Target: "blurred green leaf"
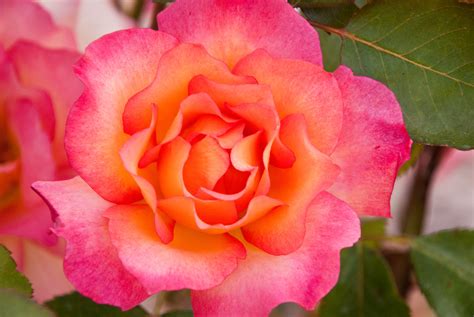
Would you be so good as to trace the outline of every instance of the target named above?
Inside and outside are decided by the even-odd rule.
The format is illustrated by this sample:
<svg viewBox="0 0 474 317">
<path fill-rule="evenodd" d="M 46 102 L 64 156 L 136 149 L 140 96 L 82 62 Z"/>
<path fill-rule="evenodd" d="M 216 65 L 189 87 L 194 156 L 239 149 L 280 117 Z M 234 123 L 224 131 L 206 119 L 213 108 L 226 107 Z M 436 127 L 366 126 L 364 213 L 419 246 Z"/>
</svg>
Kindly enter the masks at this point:
<svg viewBox="0 0 474 317">
<path fill-rule="evenodd" d="M 472 45 L 474 41 L 474 6 L 460 3 L 456 0 L 379 0 L 365 6 L 354 15 L 343 31 L 317 22 L 312 23 L 317 27 L 342 37 L 341 54 L 342 64 L 348 65 L 356 74 L 369 76 L 386 84 L 396 95 L 402 107 L 406 125 L 411 137 L 419 143 L 451 146 L 462 149 L 474 148 L 474 67 L 474 57 Z"/>
<path fill-rule="evenodd" d="M 460 317 L 474 316 L 474 231 L 462 230 L 455 230 L 451 231 L 445 231 L 426 236 L 419 237 L 413 241 L 411 256 L 414 265 L 416 276 L 421 289 L 430 304 L 439 316 Z"/>
<path fill-rule="evenodd" d="M 11 289 L 24 294 L 28 296 L 32 296 L 32 289 L 30 284 L 26 277 L 16 270 L 16 265 L 15 261 L 11 258 L 10 253 L 4 246 L 0 245 L 0 289 Z"/>
<path fill-rule="evenodd" d="M 384 236 L 385 232 L 386 219 L 384 218 L 364 218 L 361 222 L 361 227 L 362 239 L 373 239 L 377 238 L 382 237 Z"/>
<path fill-rule="evenodd" d="M 54 314 L 46 308 L 38 304 L 31 299 L 25 294 L 11 289 L 0 289 L 0 317 L 54 317 Z"/>
<path fill-rule="evenodd" d="M 180 310 L 182 311 L 176 311 L 168 312 L 162 315 L 162 317 L 192 317 L 194 316 L 192 311 L 184 310 Z"/>
<path fill-rule="evenodd" d="M 336 286 L 323 300 L 319 308 L 320 317 L 351 317 L 355 316 L 374 317 L 409 317 L 409 309 L 403 301 L 398 295 L 390 270 L 386 262 L 376 250 L 359 243 L 357 245 L 351 248 L 343 250 L 341 256 L 341 270 L 339 280 Z"/>
<path fill-rule="evenodd" d="M 403 164 L 400 168 L 398 172 L 398 176 L 402 175 L 412 168 L 415 165 L 423 151 L 424 145 L 417 143 L 413 143 L 411 150 L 410 159 Z"/>
<path fill-rule="evenodd" d="M 148 315 L 141 307 L 136 307 L 130 310 L 124 312 L 116 307 L 98 304 L 90 299 L 83 296 L 76 292 L 64 296 L 58 297 L 53 300 L 46 303 L 46 306 L 56 313 L 57 317 L 90 317 L 94 316 L 107 317 L 143 317 Z"/>
<path fill-rule="evenodd" d="M 166 4 L 176 1 L 174 0 L 151 0 L 155 3 L 162 4 Z"/>
</svg>

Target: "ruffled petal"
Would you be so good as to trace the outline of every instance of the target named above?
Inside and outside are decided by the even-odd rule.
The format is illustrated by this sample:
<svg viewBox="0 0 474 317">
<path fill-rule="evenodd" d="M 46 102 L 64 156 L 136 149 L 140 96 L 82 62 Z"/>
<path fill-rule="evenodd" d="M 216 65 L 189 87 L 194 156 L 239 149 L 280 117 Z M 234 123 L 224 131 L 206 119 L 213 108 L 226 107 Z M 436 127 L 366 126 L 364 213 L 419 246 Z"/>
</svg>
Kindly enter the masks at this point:
<svg viewBox="0 0 474 317">
<path fill-rule="evenodd" d="M 250 76 L 254 76 L 260 84 L 270 85 L 277 111 L 281 119 L 291 114 L 299 113 L 304 115 L 307 123 L 308 134 L 313 145 L 325 154 L 329 154 L 333 151 L 338 139 L 342 125 L 342 112 L 343 106 L 341 94 L 333 75 L 324 71 L 322 67 L 303 61 L 279 59 L 271 56 L 263 50 L 259 50 L 246 57 L 237 64 L 233 71 L 237 74 Z"/>
<path fill-rule="evenodd" d="M 258 103 L 260 104 L 273 105 L 273 99 L 272 92 L 269 86 L 257 84 L 256 80 L 249 77 L 248 83 L 238 84 L 228 84 L 214 81 L 202 75 L 197 75 L 189 83 L 189 94 L 205 93 L 211 97 L 214 102 L 222 108 L 226 104 L 234 106 L 242 104 Z"/>
<path fill-rule="evenodd" d="M 183 169 L 189 155 L 192 146 L 181 137 L 177 137 L 172 141 L 164 145 L 161 150 L 157 163 L 158 175 L 158 181 L 161 192 L 164 197 L 182 196 L 186 193 L 188 193 L 185 187 L 183 176 Z"/>
<path fill-rule="evenodd" d="M 32 186 L 48 204 L 57 218 L 57 226 L 54 231 L 66 240 L 67 244 L 64 265 L 64 269 L 67 277 L 79 292 L 99 303 L 114 305 L 126 310 L 136 306 L 149 296 L 138 280 L 125 269 L 109 236 L 107 218 L 103 217 L 103 213 L 113 205 L 99 197 L 81 178 L 77 177 L 70 180 L 53 182 L 37 182 Z"/>
<path fill-rule="evenodd" d="M 67 122 L 65 142 L 66 149 L 71 165 L 88 184 L 100 195 L 106 199 L 118 203 L 128 203 L 141 199 L 141 193 L 132 176 L 125 170 L 118 152 L 129 137 L 123 132 L 122 115 L 125 105 L 130 97 L 147 86 L 155 77 L 158 62 L 163 54 L 176 45 L 176 39 L 164 33 L 145 29 L 131 29 L 107 35 L 92 43 L 86 50 L 85 54 L 76 66 L 76 71 L 85 85 L 85 91 L 77 102 L 73 105 Z M 150 121 L 150 117 L 143 128 L 147 127 Z M 143 106 L 151 107 L 151 103 Z"/>
<path fill-rule="evenodd" d="M 168 216 L 157 209 L 157 193 L 154 185 L 151 180 L 157 179 L 156 170 L 151 166 L 146 169 L 139 169 L 138 163 L 148 146 L 154 133 L 153 133 L 156 127 L 156 107 L 153 107 L 153 114 L 151 122 L 148 128 L 133 135 L 124 145 L 120 151 L 120 155 L 122 159 L 124 166 L 134 179 L 148 205 L 154 213 L 154 219 L 156 232 L 163 243 L 169 243 L 173 238 L 173 234 L 174 222 Z"/>
<path fill-rule="evenodd" d="M 322 58 L 317 31 L 284 0 L 206 0 L 190 1 L 178 0 L 158 15 L 158 21 L 159 29 L 173 35 L 183 42 L 202 44 L 211 55 L 226 62 L 229 66 L 233 66 L 238 60 L 257 49 L 261 48 L 265 49 L 274 56 L 284 58 L 302 59 L 322 66 Z"/>
<path fill-rule="evenodd" d="M 276 199 L 261 195 L 253 198 L 249 203 L 244 216 L 237 221 L 227 224 L 222 222 L 218 223 L 206 223 L 200 216 L 197 210 L 195 201 L 189 197 L 176 197 L 160 200 L 158 203 L 159 208 L 161 209 L 182 225 L 192 229 L 202 231 L 209 234 L 219 234 L 232 231 L 256 220 L 278 207 L 283 205 L 284 203 Z"/>
<path fill-rule="evenodd" d="M 288 302 L 296 302 L 311 311 L 320 299 L 326 295 L 336 283 L 339 275 L 339 254 L 341 249 L 352 245 L 360 237 L 359 221 L 354 211 L 347 205 L 330 194 L 323 192 L 318 195 L 309 206 L 306 221 L 307 233 L 302 246 L 291 254 L 277 257 L 266 253 L 246 243 L 247 258 L 239 263 L 239 268 L 220 285 L 209 290 L 192 292 L 192 303 L 195 316 L 206 316 L 251 317 L 268 316 L 272 309 L 281 303 Z"/>
<path fill-rule="evenodd" d="M 194 194 L 202 187 L 209 189 L 213 189 L 218 180 L 222 177 L 227 170 L 230 163 L 229 154 L 219 146 L 216 140 L 211 137 L 206 137 L 192 145 L 189 153 L 189 157 L 184 166 L 183 175 L 186 186 L 189 191 Z"/>
<path fill-rule="evenodd" d="M 176 225 L 173 241 L 165 246 L 156 235 L 152 223 L 153 214 L 147 206 L 122 206 L 118 205 L 108 210 L 106 215 L 109 219 L 109 225 L 112 242 L 117 248 L 120 257 L 126 269 L 134 275 L 145 287 L 150 294 L 165 290 L 175 290 L 184 288 L 197 289 L 206 289 L 218 285 L 237 268 L 238 259 L 244 259 L 246 254 L 245 249 L 239 241 L 228 234 L 218 235 L 208 235 Z"/>
<path fill-rule="evenodd" d="M 342 66 L 334 73 L 341 90 L 344 102 L 344 115 L 342 132 L 335 150 L 331 157 L 341 168 L 341 172 L 335 183 L 329 191 L 339 198 L 344 200 L 361 215 L 381 216 L 390 217 L 390 199 L 394 183 L 399 167 L 409 158 L 411 142 L 404 125 L 400 107 L 393 93 L 382 84 L 370 78 L 353 76 L 351 71 L 346 67 Z"/>
<path fill-rule="evenodd" d="M 145 128 L 150 120 L 151 112 L 148 106 L 153 103 L 158 106 L 158 113 L 157 136 L 158 140 L 162 141 L 172 122 L 179 110 L 180 104 L 188 95 L 188 85 L 192 78 L 198 75 L 203 75 L 219 82 L 228 83 L 244 83 L 249 82 L 249 78 L 235 75 L 231 73 L 227 66 L 222 62 L 210 56 L 202 46 L 189 44 L 180 44 L 175 48 L 164 54 L 160 61 L 155 80 L 145 89 L 137 94 L 129 100 L 123 114 L 124 128 L 127 133 L 132 134 Z"/>
<path fill-rule="evenodd" d="M 282 142 L 287 145 L 295 155 L 296 160 L 291 168 L 282 169 L 270 166 L 269 171 L 271 186 L 268 195 L 285 203 L 286 204 L 272 211 L 260 219 L 242 228 L 242 232 L 246 240 L 270 254 L 279 255 L 291 253 L 300 247 L 304 240 L 307 207 L 318 193 L 328 188 L 336 178 L 339 171 L 338 167 L 332 163 L 330 159 L 312 146 L 306 131 L 306 125 L 303 115 L 291 115 L 282 121 L 280 133 Z"/>
</svg>

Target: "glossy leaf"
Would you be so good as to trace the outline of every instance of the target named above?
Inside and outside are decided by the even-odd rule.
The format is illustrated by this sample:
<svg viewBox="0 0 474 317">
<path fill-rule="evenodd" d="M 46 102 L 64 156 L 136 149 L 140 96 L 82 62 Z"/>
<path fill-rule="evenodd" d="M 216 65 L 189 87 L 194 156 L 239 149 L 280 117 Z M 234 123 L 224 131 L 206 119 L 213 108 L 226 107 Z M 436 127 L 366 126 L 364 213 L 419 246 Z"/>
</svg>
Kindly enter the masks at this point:
<svg viewBox="0 0 474 317">
<path fill-rule="evenodd" d="M 107 305 L 98 304 L 90 299 L 83 296 L 78 293 L 72 293 L 67 295 L 55 298 L 55 299 L 46 303 L 49 308 L 55 312 L 57 317 L 87 317 L 91 316 L 110 317 L 142 317 L 147 316 L 146 312 L 140 307 L 136 307 L 128 311 L 123 312 L 119 308 Z"/>
<path fill-rule="evenodd" d="M 341 270 L 339 280 L 335 288 L 322 301 L 319 312 L 321 317 L 405 317 L 409 316 L 409 309 L 398 295 L 391 273 L 387 264 L 377 251 L 360 243 L 351 248 L 343 250 L 341 257 Z"/>
<path fill-rule="evenodd" d="M 474 231 L 462 230 L 456 230 L 452 231 L 445 231 L 426 236 L 421 237 L 413 241 L 411 256 L 414 266 L 417 280 L 430 305 L 432 306 L 439 316 L 461 317 L 474 315 L 474 302 L 473 298 L 474 290 Z"/>
<path fill-rule="evenodd" d="M 341 53 L 341 62 L 353 69 L 356 74 L 369 76 L 386 84 L 396 95 L 402 107 L 406 124 L 411 137 L 419 143 L 453 146 L 462 149 L 474 148 L 474 56 L 472 43 L 474 43 L 474 7 L 454 0 L 378 0 L 364 7 L 354 15 L 344 30 L 336 29 L 318 22 L 312 22 L 315 26 L 338 35 L 342 38 Z"/>
<path fill-rule="evenodd" d="M 9 289 L 14 290 L 19 293 L 22 293 L 28 296 L 32 296 L 32 290 L 31 285 L 24 275 L 16 270 L 16 265 L 15 261 L 11 258 L 10 253 L 5 247 L 0 245 L 0 289 Z"/>
<path fill-rule="evenodd" d="M 11 289 L 0 289 L 0 317 L 54 317 L 54 314 L 46 308 L 38 304 L 31 299 L 25 294 Z"/>
<path fill-rule="evenodd" d="M 346 26 L 350 19 L 358 9 L 356 5 L 352 3 L 344 4 L 339 6 L 318 8 L 302 8 L 302 11 L 305 17 L 310 20 L 318 21 L 318 22 L 332 27 L 339 28 Z"/>
</svg>

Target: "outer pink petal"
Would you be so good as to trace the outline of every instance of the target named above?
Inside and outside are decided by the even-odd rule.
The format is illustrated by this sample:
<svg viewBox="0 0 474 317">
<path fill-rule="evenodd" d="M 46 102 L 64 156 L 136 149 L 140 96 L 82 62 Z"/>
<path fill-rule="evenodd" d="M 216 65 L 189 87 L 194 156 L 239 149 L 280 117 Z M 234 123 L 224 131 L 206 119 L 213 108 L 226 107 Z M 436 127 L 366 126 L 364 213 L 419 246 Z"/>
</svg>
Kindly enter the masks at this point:
<svg viewBox="0 0 474 317">
<path fill-rule="evenodd" d="M 116 246 L 123 264 L 145 287 L 149 293 L 156 293 L 162 290 L 173 290 L 185 288 L 198 289 L 206 289 L 218 285 L 232 272 L 237 268 L 238 259 L 245 259 L 245 249 L 238 240 L 227 234 L 219 235 L 210 235 L 191 230 L 178 225 L 176 227 L 173 241 L 166 245 L 161 243 L 154 230 L 153 223 L 153 214 L 147 206 L 121 206 L 110 208 L 106 214 L 109 219 L 109 226 L 112 243 Z"/>
<path fill-rule="evenodd" d="M 0 3 L 0 45 L 6 48 L 13 44 L 16 40 L 21 39 L 29 40 L 50 48 L 75 48 L 74 36 L 70 30 L 55 25 L 50 15 L 38 4 L 31 1 L 17 0 L 2 0 Z"/>
<path fill-rule="evenodd" d="M 176 45 L 176 39 L 164 33 L 145 29 L 131 29 L 107 35 L 94 42 L 87 48 L 84 57 L 77 63 L 76 70 L 86 87 L 84 93 L 71 109 L 66 128 L 65 146 L 71 165 L 92 188 L 105 199 L 119 203 L 125 203 L 135 201 L 141 198 L 140 190 L 131 175 L 125 170 L 118 152 L 129 136 L 123 132 L 122 119 L 122 114 L 126 103 L 130 97 L 147 86 L 155 76 L 159 60 L 164 52 Z"/>
<path fill-rule="evenodd" d="M 344 112 L 342 132 L 335 150 L 331 157 L 342 168 L 339 177 L 329 191 L 349 204 L 361 215 L 383 216 L 390 217 L 390 199 L 394 183 L 399 167 L 409 158 L 411 142 L 404 125 L 400 107 L 393 93 L 381 83 L 366 77 L 355 77 L 347 67 L 342 66 L 335 72 L 344 100 Z"/>
<path fill-rule="evenodd" d="M 342 124 L 342 99 L 337 83 L 332 74 L 325 72 L 323 68 L 303 61 L 274 58 L 263 50 L 258 50 L 241 60 L 236 66 L 233 71 L 237 74 L 255 77 L 259 83 L 270 86 L 278 114 L 282 119 L 291 114 L 299 113 L 304 115 L 307 123 L 309 137 L 314 146 L 324 153 L 329 154 L 333 151 L 340 133 Z"/>
<path fill-rule="evenodd" d="M 67 115 L 70 107 L 79 96 L 82 90 L 82 85 L 73 72 L 73 63 L 79 59 L 79 53 L 65 50 L 56 50 L 46 49 L 29 42 L 19 41 L 9 50 L 8 54 L 15 66 L 19 79 L 24 86 L 39 89 L 48 93 L 51 98 L 54 111 L 56 124 L 54 148 L 56 161 L 60 167 L 64 167 L 68 165 L 64 149 L 64 132 Z"/>
<path fill-rule="evenodd" d="M 113 204 L 101 199 L 81 178 L 77 177 L 70 180 L 54 182 L 37 182 L 32 186 L 45 200 L 50 206 L 53 212 L 58 215 L 56 233 L 67 241 L 64 269 L 67 277 L 79 292 L 99 303 L 109 304 L 121 307 L 123 309 L 131 309 L 149 296 L 140 283 L 123 267 L 116 250 L 111 243 L 107 226 L 107 219 L 101 215 Z"/>
<path fill-rule="evenodd" d="M 182 42 L 197 43 L 204 45 L 210 54 L 232 66 L 239 60 L 256 49 L 263 48 L 275 57 L 302 59 L 320 65 L 322 64 L 321 52 L 317 33 L 306 20 L 302 17 L 284 0 L 202 0 L 194 1 L 178 0 L 157 16 L 159 29 L 175 36 Z"/>
<path fill-rule="evenodd" d="M 207 316 L 250 317 L 267 316 L 274 307 L 283 302 L 295 302 L 307 309 L 313 309 L 318 301 L 327 294 L 337 281 L 339 272 L 339 253 L 341 249 L 352 245 L 360 237 L 358 217 L 346 204 L 327 193 L 324 192 L 317 196 L 310 206 L 306 222 L 307 232 L 303 245 L 295 252 L 285 256 L 272 256 L 247 244 L 247 258 L 240 263 L 238 269 L 220 285 L 210 290 L 192 291 L 192 302 L 195 316 Z"/>
</svg>

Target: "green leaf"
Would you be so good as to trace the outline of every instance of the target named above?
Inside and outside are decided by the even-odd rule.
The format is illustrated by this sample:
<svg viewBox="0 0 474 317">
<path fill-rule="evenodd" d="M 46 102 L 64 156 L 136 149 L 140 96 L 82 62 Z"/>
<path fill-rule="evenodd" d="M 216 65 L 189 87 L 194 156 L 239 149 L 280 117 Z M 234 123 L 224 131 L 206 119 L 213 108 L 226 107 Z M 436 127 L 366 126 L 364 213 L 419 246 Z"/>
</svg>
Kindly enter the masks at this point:
<svg viewBox="0 0 474 317">
<path fill-rule="evenodd" d="M 337 69 L 337 68 L 341 63 L 341 54 L 340 56 L 341 50 L 342 41 L 339 36 L 328 33 L 325 30 L 317 29 L 321 46 L 323 58 L 323 62 L 325 70 L 331 72 Z"/>
<path fill-rule="evenodd" d="M 180 311 L 176 311 L 168 312 L 162 315 L 162 317 L 192 317 L 194 316 L 192 311 L 184 310 Z"/>
<path fill-rule="evenodd" d="M 107 305 L 98 304 L 90 299 L 83 296 L 76 292 L 64 296 L 58 297 L 53 300 L 46 303 L 47 306 L 56 313 L 57 317 L 88 317 L 92 316 L 109 317 L 142 317 L 147 316 L 147 313 L 139 306 L 125 312 L 121 311 L 119 308 Z"/>
<path fill-rule="evenodd" d="M 303 14 L 310 20 L 318 22 L 332 27 L 339 28 L 346 26 L 350 19 L 358 9 L 356 5 L 352 3 L 350 3 L 337 6 L 333 7 L 313 8 L 302 8 Z"/>
<path fill-rule="evenodd" d="M 462 149 L 474 148 L 474 56 L 473 52 L 474 34 L 474 6 L 463 4 L 455 0 L 378 0 L 364 7 L 355 14 L 345 29 L 341 30 L 313 21 L 315 26 L 338 35 L 342 37 L 342 64 L 348 65 L 356 74 L 369 76 L 386 84 L 396 95 L 402 107 L 406 124 L 411 137 L 419 143 L 453 146 Z"/>
<path fill-rule="evenodd" d="M 54 314 L 46 308 L 36 303 L 32 299 L 28 298 L 26 294 L 10 289 L 0 289 L 0 317 L 54 317 Z"/>
<path fill-rule="evenodd" d="M 445 231 L 426 236 L 420 237 L 413 241 L 411 256 L 414 266 L 417 279 L 421 289 L 430 304 L 439 316 L 459 317 L 474 316 L 474 302 L 473 298 L 474 290 L 474 231 L 462 230 L 455 230 L 453 231 Z"/>
<path fill-rule="evenodd" d="M 360 243 L 351 248 L 343 250 L 341 257 L 341 270 L 339 280 L 336 286 L 323 300 L 320 306 L 319 311 L 321 317 L 405 317 L 409 316 L 409 309 L 399 297 L 390 271 L 384 259 L 373 249 Z"/>
<path fill-rule="evenodd" d="M 4 246 L 0 245 L 0 289 L 12 289 L 20 293 L 22 293 L 28 296 L 32 296 L 32 290 L 31 285 L 24 275 L 16 270 L 16 264 L 12 258 L 11 259 L 10 253 Z"/>
</svg>

